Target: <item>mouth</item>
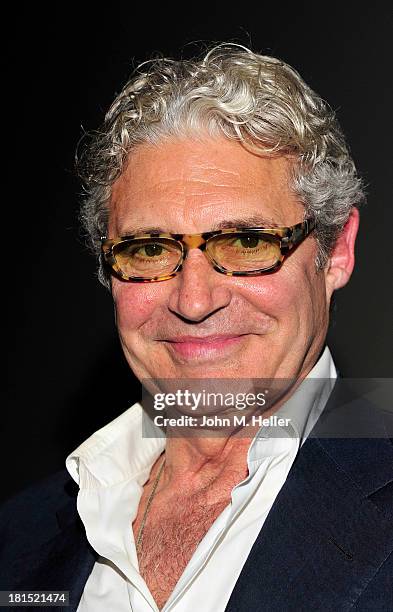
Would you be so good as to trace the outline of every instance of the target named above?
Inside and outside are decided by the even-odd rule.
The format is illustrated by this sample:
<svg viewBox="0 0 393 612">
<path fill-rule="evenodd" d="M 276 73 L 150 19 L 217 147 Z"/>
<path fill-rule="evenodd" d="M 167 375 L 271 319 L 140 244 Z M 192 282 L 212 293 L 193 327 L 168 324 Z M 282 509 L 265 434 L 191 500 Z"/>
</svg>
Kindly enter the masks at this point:
<svg viewBox="0 0 393 612">
<path fill-rule="evenodd" d="M 187 361 L 194 360 L 200 361 L 214 359 L 227 356 L 235 349 L 239 348 L 246 340 L 248 334 L 243 334 L 239 335 L 216 335 L 201 337 L 183 336 L 164 341 L 171 353 L 175 356 Z"/>
</svg>

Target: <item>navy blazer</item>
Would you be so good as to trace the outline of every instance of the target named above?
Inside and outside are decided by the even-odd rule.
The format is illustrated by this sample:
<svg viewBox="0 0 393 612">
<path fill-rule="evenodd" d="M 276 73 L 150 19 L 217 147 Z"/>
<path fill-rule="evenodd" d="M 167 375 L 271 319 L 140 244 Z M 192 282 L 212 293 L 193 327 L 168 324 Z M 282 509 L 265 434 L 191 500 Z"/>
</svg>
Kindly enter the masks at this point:
<svg viewBox="0 0 393 612">
<path fill-rule="evenodd" d="M 285 482 L 252 548 L 227 604 L 226 612 L 295 612 L 393 611 L 393 442 L 386 435 L 386 423 L 358 398 L 344 401 L 336 396 L 335 387 L 324 412 L 325 425 L 339 406 L 341 415 L 350 405 L 353 414 L 365 421 L 371 415 L 374 430 L 380 426 L 381 438 L 326 438 L 326 427 L 319 437 L 309 437 L 301 448 Z M 0 590 L 69 590 L 71 606 L 52 610 L 75 611 L 97 556 L 87 541 L 84 528 L 76 509 L 77 486 L 64 469 L 40 484 L 29 488 L 3 506 L 0 516 L 1 575 Z"/>
</svg>

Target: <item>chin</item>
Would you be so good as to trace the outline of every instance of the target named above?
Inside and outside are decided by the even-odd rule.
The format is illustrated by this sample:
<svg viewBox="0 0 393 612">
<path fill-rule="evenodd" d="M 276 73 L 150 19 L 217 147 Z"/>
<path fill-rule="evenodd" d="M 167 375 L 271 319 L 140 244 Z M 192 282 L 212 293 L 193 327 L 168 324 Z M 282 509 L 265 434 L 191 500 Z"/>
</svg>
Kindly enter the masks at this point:
<svg viewBox="0 0 393 612">
<path fill-rule="evenodd" d="M 257 378 L 270 379 L 274 377 L 272 369 L 257 368 L 254 362 L 254 364 L 240 366 L 231 364 L 232 365 L 227 366 L 215 363 L 205 363 L 202 365 L 197 365 L 177 367 L 175 377 L 178 378 L 199 378 L 203 379 L 214 378 L 220 378 L 234 381 L 244 379 Z M 165 377 L 161 374 L 163 378 Z"/>
</svg>

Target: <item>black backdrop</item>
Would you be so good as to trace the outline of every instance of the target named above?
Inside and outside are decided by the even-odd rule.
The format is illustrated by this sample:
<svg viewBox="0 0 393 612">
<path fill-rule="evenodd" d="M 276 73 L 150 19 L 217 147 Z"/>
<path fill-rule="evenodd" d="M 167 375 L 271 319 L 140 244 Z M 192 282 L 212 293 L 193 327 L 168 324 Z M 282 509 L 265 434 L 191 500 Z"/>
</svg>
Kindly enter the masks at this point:
<svg viewBox="0 0 393 612">
<path fill-rule="evenodd" d="M 3 315 L 3 345 L 9 364 L 8 383 L 3 385 L 1 462 L 3 498 L 63 466 L 65 456 L 88 435 L 126 409 L 139 396 L 139 388 L 127 366 L 118 345 L 110 296 L 95 280 L 95 264 L 82 244 L 76 220 L 80 187 L 73 173 L 73 155 L 83 129 L 97 127 L 114 94 L 130 74 L 134 62 L 142 61 L 157 51 L 170 56 L 190 56 L 199 49 L 191 41 L 233 41 L 282 58 L 298 69 L 308 83 L 335 107 L 356 161 L 368 185 L 369 202 L 363 210 L 357 249 L 357 265 L 349 286 L 338 292 L 329 339 L 337 365 L 347 377 L 392 377 L 390 353 L 392 289 L 391 109 L 392 21 L 390 2 L 361 4 L 293 3 L 287 7 L 281 3 L 244 3 L 233 9 L 226 3 L 197 3 L 179 7 L 166 3 L 139 8 L 130 3 L 114 3 L 88 13 L 64 3 L 60 9 L 16 8 L 3 26 L 4 51 L 2 137 L 3 159 L 3 251 L 4 297 L 8 304 L 8 316 Z"/>
</svg>

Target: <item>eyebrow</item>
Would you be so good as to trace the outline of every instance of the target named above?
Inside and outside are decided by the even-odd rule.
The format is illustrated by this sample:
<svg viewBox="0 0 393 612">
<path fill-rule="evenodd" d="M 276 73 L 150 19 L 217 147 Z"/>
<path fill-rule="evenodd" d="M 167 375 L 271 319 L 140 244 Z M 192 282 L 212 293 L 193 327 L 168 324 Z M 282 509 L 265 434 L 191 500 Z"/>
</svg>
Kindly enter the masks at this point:
<svg viewBox="0 0 393 612">
<path fill-rule="evenodd" d="M 250 227 L 255 227 L 274 228 L 281 227 L 281 225 L 276 223 L 270 218 L 264 216 L 258 215 L 253 215 L 248 217 L 243 217 L 220 222 L 214 225 L 212 229 L 215 230 L 221 229 L 225 229 L 233 227 L 245 228 Z"/>
<path fill-rule="evenodd" d="M 269 228 L 275 228 L 282 227 L 282 225 L 276 223 L 267 217 L 258 215 L 253 215 L 246 217 L 236 218 L 215 223 L 209 230 L 205 230 L 206 232 L 237 227 L 238 228 L 261 227 L 268 229 Z M 175 232 L 159 226 L 144 226 L 132 227 L 128 226 L 127 229 L 123 230 L 121 234 L 123 236 L 127 236 L 137 234 L 162 233 L 185 233 L 183 232 Z"/>
</svg>

